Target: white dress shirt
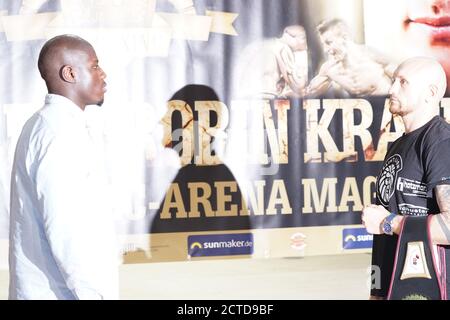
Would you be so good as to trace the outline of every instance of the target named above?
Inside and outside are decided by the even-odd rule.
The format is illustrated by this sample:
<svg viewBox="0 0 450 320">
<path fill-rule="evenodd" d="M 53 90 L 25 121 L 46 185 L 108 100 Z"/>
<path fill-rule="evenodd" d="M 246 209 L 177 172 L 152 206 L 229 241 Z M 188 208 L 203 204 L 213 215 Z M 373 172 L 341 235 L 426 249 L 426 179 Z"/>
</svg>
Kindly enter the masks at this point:
<svg viewBox="0 0 450 320">
<path fill-rule="evenodd" d="M 113 217 L 108 209 L 104 169 L 87 129 L 84 112 L 70 100 L 62 96 L 49 94 L 46 98 L 44 107 L 32 116 L 25 124 L 17 144 L 11 180 L 10 237 L 10 250 L 9 254 L 10 274 L 9 299 L 118 299 L 118 250 Z"/>
</svg>

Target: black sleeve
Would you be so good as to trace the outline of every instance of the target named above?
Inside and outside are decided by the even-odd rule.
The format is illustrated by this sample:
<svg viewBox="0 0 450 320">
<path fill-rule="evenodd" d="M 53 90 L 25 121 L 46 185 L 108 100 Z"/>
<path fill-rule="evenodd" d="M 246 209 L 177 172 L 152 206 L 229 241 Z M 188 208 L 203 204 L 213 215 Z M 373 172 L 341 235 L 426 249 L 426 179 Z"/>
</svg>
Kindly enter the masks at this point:
<svg viewBox="0 0 450 320">
<path fill-rule="evenodd" d="M 425 179 L 428 188 L 428 192 L 431 193 L 434 187 L 441 184 L 450 184 L 450 138 L 441 141 L 433 145 L 427 150 L 424 158 L 425 162 Z"/>
</svg>

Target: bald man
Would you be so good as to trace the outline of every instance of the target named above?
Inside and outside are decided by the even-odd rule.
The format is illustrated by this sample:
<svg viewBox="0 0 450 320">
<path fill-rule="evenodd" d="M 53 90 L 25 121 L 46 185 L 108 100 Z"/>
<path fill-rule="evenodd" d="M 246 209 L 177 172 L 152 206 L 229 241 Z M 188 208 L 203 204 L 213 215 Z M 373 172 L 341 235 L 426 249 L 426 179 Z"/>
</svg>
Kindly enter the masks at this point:
<svg viewBox="0 0 450 320">
<path fill-rule="evenodd" d="M 87 105 L 102 105 L 106 88 L 106 75 L 100 67 L 94 48 L 86 41 L 73 35 L 62 35 L 49 40 L 42 48 L 38 61 L 38 67 L 48 89 L 45 105 L 26 122 L 17 143 L 12 173 L 10 215 L 10 249 L 9 253 L 10 275 L 9 299 L 118 299 L 118 256 L 113 218 L 107 208 L 106 187 L 101 159 L 87 129 L 84 111 Z"/>
<path fill-rule="evenodd" d="M 376 187 L 377 205 L 371 205 L 363 209 L 362 220 L 368 232 L 374 234 L 372 265 L 381 268 L 381 288 L 372 288 L 372 297 L 386 298 L 390 287 L 397 245 L 398 236 L 402 231 L 405 217 L 421 217 L 430 215 L 430 219 L 423 223 L 422 230 L 427 230 L 427 223 L 429 230 L 430 246 L 450 244 L 450 126 L 439 114 L 439 103 L 446 91 L 446 75 L 441 65 L 431 58 L 417 57 L 406 60 L 394 72 L 394 81 L 390 89 L 389 109 L 391 113 L 402 117 L 405 128 L 405 134 L 393 143 L 387 152 L 382 169 L 378 177 Z M 448 251 L 442 250 L 435 257 L 437 262 L 448 260 Z M 441 269 L 437 276 L 448 279 L 448 270 Z M 447 285 L 443 279 L 442 286 L 446 297 Z M 398 265 L 398 270 L 408 269 Z"/>
</svg>

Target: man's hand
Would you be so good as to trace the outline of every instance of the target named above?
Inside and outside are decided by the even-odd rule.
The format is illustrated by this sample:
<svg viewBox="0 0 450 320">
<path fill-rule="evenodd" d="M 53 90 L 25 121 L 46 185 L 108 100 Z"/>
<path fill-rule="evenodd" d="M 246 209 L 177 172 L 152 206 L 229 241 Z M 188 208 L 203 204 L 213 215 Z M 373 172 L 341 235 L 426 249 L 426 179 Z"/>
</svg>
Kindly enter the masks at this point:
<svg viewBox="0 0 450 320">
<path fill-rule="evenodd" d="M 368 232 L 372 234 L 382 234 L 381 224 L 386 217 L 390 214 L 383 206 L 377 205 L 368 205 L 363 209 L 362 214 L 362 220 L 363 224 Z"/>
</svg>

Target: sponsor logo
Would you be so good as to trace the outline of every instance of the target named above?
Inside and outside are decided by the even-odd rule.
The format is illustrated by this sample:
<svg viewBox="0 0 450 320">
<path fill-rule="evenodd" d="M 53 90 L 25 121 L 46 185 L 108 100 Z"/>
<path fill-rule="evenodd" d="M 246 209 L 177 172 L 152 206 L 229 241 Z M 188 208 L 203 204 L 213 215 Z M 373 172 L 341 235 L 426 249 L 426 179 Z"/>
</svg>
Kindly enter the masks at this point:
<svg viewBox="0 0 450 320">
<path fill-rule="evenodd" d="M 303 234 L 299 232 L 295 233 L 290 237 L 290 247 L 295 250 L 301 250 L 305 248 L 306 247 L 306 243 L 305 242 L 306 236 Z"/>
<path fill-rule="evenodd" d="M 198 235 L 188 236 L 188 254 L 190 257 L 213 256 L 240 255 L 248 255 L 253 253 L 254 243 L 253 238 L 253 234 L 249 233 L 243 234 L 228 234 L 206 235 Z"/>
<path fill-rule="evenodd" d="M 343 249 L 363 249 L 372 248 L 373 235 L 368 233 L 365 228 L 350 228 L 346 229 L 343 229 Z"/>
<path fill-rule="evenodd" d="M 409 179 L 401 177 L 399 177 L 397 183 L 397 190 L 402 192 L 405 195 L 420 197 L 427 197 L 427 193 L 428 189 L 426 184 L 419 181 Z"/>
<path fill-rule="evenodd" d="M 401 203 L 403 204 L 399 204 L 399 211 L 401 215 L 420 216 L 425 216 L 428 214 L 429 210 L 428 208 L 414 205 L 406 203 Z"/>
<path fill-rule="evenodd" d="M 377 196 L 380 202 L 385 206 L 389 205 L 389 201 L 393 194 L 395 189 L 398 172 L 402 170 L 402 159 L 397 153 L 388 159 L 384 164 L 379 177 L 377 180 Z"/>
<path fill-rule="evenodd" d="M 203 248 L 202 244 L 198 242 L 195 242 L 191 244 L 190 247 L 191 250 L 195 250 L 197 247 L 197 249 L 201 249 Z"/>
</svg>

